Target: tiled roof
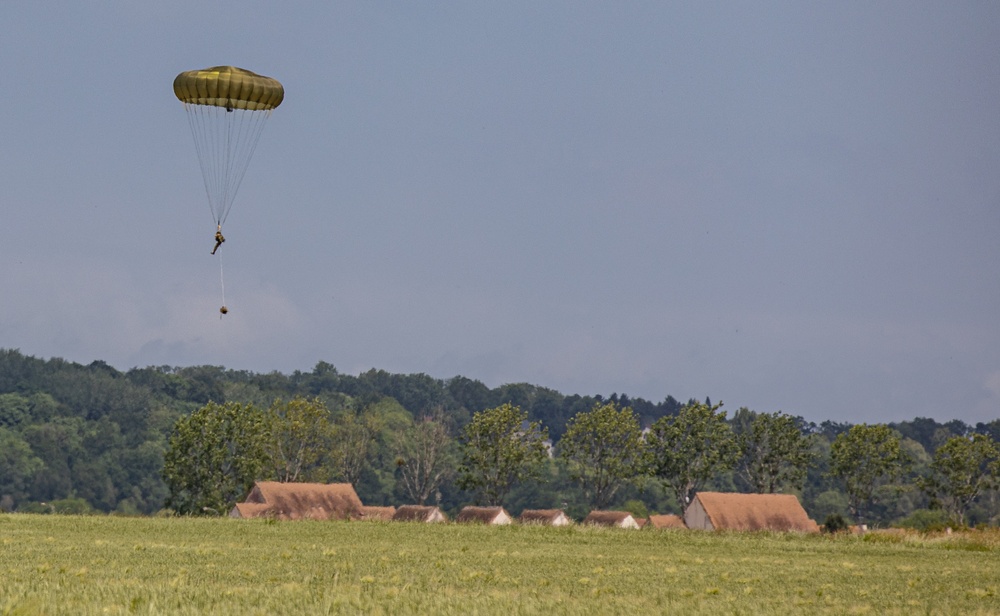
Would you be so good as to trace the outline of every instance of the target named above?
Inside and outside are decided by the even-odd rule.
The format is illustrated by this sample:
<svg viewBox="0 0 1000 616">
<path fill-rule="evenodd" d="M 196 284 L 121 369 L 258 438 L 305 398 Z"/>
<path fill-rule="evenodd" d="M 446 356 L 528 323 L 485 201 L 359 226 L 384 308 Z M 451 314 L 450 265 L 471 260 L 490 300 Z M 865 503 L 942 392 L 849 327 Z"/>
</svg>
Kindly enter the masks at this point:
<svg viewBox="0 0 1000 616">
<path fill-rule="evenodd" d="M 589 524 L 607 526 L 618 526 L 624 523 L 630 518 L 634 519 L 630 513 L 626 511 L 591 511 L 584 520 L 582 524 Z"/>
<path fill-rule="evenodd" d="M 762 530 L 816 532 L 819 530 L 817 524 L 809 518 L 796 496 L 791 494 L 749 494 L 706 492 L 698 492 L 695 497 L 704 509 L 713 527 L 718 530 Z"/>
<path fill-rule="evenodd" d="M 361 519 L 366 520 L 375 520 L 386 521 L 391 520 L 396 512 L 396 508 L 392 506 L 362 506 L 361 511 Z"/>
<path fill-rule="evenodd" d="M 686 528 L 682 517 L 677 515 L 649 515 L 649 525 L 653 528 L 659 529 L 682 528 Z"/>
<path fill-rule="evenodd" d="M 563 510 L 559 509 L 540 509 L 538 510 L 524 510 L 518 518 L 521 523 L 526 523 L 547 524 L 553 522 L 561 516 L 565 516 Z"/>
<path fill-rule="evenodd" d="M 483 523 L 490 524 L 495 522 L 498 518 L 505 519 L 508 523 L 511 519 L 510 515 L 505 511 L 503 507 L 488 507 L 466 506 L 460 512 L 456 518 L 456 522 L 461 523 Z"/>
<path fill-rule="evenodd" d="M 392 518 L 393 521 L 411 521 L 422 522 L 433 521 L 436 516 L 440 516 L 442 521 L 446 521 L 448 517 L 437 507 L 433 506 L 411 505 L 404 505 L 397 508 L 395 513 Z"/>
<path fill-rule="evenodd" d="M 235 508 L 241 517 L 273 517 L 277 519 L 344 519 L 361 517 L 362 504 L 350 483 L 329 484 L 305 483 L 257 482 L 245 501 Z"/>
</svg>

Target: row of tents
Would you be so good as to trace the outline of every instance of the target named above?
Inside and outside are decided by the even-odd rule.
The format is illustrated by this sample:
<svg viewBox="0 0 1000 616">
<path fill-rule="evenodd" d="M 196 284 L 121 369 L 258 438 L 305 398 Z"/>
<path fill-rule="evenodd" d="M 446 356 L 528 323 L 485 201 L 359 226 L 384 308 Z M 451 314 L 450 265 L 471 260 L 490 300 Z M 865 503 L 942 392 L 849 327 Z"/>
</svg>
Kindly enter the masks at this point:
<svg viewBox="0 0 1000 616">
<path fill-rule="evenodd" d="M 682 515 L 653 515 L 646 518 L 637 518 L 627 511 L 592 511 L 581 524 L 636 529 L 644 527 L 665 529 L 680 528 L 710 530 L 819 532 L 820 528 L 807 514 L 796 497 L 788 494 L 751 494 L 699 492 Z M 229 516 L 235 518 L 268 518 L 280 520 L 364 520 L 435 523 L 449 522 L 449 517 L 436 506 L 404 505 L 399 507 L 363 506 L 351 484 L 257 482 L 243 502 L 235 505 Z M 515 520 L 504 508 L 468 506 L 461 510 L 454 521 L 458 523 L 475 523 L 497 525 L 513 524 Z M 522 524 L 565 526 L 575 523 L 561 509 L 524 510 L 516 521 Z"/>
</svg>

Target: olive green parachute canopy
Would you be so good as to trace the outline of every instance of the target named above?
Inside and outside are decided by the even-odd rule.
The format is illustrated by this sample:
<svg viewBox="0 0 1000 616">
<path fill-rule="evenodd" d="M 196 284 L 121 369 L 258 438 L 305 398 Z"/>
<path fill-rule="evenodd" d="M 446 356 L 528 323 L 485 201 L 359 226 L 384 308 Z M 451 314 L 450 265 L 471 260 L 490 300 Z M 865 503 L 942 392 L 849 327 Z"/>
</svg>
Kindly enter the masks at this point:
<svg viewBox="0 0 1000 616">
<path fill-rule="evenodd" d="M 175 94 L 180 101 L 187 104 L 206 105 L 226 108 L 227 110 L 238 109 L 255 111 L 262 110 L 270 111 L 279 106 L 284 96 L 283 86 L 275 79 L 257 74 L 247 70 L 231 66 L 218 66 L 200 70 L 186 71 L 179 74 L 175 79 L 173 85 Z"/>
</svg>

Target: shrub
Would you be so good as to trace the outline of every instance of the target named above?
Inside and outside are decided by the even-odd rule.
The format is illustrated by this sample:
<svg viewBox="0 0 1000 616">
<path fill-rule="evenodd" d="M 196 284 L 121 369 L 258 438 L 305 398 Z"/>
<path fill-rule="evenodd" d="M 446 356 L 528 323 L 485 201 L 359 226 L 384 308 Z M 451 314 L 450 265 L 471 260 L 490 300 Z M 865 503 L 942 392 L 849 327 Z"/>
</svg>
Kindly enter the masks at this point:
<svg viewBox="0 0 1000 616">
<path fill-rule="evenodd" d="M 917 509 L 908 515 L 896 521 L 894 526 L 904 528 L 914 529 L 923 532 L 942 531 L 949 526 L 948 514 L 943 510 Z"/>
<path fill-rule="evenodd" d="M 623 506 L 623 510 L 627 511 L 632 514 L 634 518 L 638 519 L 643 518 L 648 518 L 650 514 L 647 506 L 642 500 L 632 499 L 626 501 Z"/>
<path fill-rule="evenodd" d="M 84 499 L 80 498 L 67 498 L 55 500 L 48 502 L 32 502 L 22 503 L 17 510 L 23 513 L 56 514 L 81 515 L 92 514 L 96 512 L 91 505 Z"/>
<path fill-rule="evenodd" d="M 849 525 L 841 514 L 831 514 L 826 517 L 823 526 L 824 532 L 830 533 L 834 533 L 846 531 Z"/>
<path fill-rule="evenodd" d="M 55 513 L 73 515 L 86 515 L 96 513 L 95 509 L 83 498 L 67 498 L 50 501 Z"/>
</svg>

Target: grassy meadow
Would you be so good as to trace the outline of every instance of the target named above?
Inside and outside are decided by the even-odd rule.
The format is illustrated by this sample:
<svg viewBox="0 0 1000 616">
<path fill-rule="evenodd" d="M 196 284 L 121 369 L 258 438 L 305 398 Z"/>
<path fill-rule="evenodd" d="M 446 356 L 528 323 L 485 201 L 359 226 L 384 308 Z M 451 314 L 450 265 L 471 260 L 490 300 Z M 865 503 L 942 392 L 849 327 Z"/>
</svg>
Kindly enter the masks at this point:
<svg viewBox="0 0 1000 616">
<path fill-rule="evenodd" d="M 877 534 L 841 537 L 582 528 L 498 527 L 362 522 L 273 522 L 262 520 L 143 518 L 0 514 L 0 614 L 327 614 L 789 614 L 1000 614 L 1000 531 L 944 536 Z"/>
</svg>

